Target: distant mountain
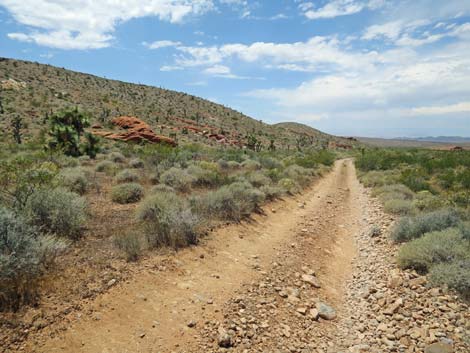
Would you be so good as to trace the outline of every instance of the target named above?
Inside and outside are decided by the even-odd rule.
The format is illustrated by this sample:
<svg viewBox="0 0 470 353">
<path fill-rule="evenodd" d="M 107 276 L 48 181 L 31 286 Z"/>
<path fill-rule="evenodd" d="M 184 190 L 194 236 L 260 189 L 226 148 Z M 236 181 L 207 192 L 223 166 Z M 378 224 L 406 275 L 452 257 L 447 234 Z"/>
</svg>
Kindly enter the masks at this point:
<svg viewBox="0 0 470 353">
<path fill-rule="evenodd" d="M 461 143 L 469 143 L 470 141 L 470 137 L 454 136 L 429 136 L 425 137 L 417 137 L 411 138 L 407 137 L 395 138 L 397 140 L 421 141 L 427 142 L 446 143 L 452 143 L 456 144 Z"/>
</svg>

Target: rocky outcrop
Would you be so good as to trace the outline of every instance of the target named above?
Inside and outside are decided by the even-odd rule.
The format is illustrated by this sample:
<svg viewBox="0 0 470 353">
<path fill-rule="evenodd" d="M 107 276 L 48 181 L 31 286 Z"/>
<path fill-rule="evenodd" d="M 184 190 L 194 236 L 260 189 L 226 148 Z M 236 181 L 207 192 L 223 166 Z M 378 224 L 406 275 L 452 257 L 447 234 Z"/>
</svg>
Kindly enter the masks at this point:
<svg viewBox="0 0 470 353">
<path fill-rule="evenodd" d="M 155 134 L 155 133 L 147 123 L 135 117 L 119 117 L 112 119 L 112 123 L 125 131 L 119 132 L 104 131 L 97 127 L 93 126 L 92 134 L 109 139 L 127 142 L 140 142 L 142 141 L 152 143 L 165 143 L 172 146 L 176 146 L 177 144 L 175 140 L 167 137 Z"/>
</svg>

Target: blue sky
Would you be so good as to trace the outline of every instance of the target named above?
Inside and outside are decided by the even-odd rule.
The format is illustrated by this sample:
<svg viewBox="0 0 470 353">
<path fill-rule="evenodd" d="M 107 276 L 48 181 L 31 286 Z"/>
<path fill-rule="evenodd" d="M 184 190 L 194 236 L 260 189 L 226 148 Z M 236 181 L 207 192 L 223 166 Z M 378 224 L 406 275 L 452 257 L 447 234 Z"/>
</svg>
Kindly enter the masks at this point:
<svg viewBox="0 0 470 353">
<path fill-rule="evenodd" d="M 0 56 L 36 61 L 109 78 L 164 87 L 197 95 L 234 108 L 264 122 L 299 121 L 333 134 L 389 137 L 404 136 L 451 135 L 470 136 L 470 0 L 274 0 L 257 1 L 239 0 L 0 0 Z"/>
</svg>

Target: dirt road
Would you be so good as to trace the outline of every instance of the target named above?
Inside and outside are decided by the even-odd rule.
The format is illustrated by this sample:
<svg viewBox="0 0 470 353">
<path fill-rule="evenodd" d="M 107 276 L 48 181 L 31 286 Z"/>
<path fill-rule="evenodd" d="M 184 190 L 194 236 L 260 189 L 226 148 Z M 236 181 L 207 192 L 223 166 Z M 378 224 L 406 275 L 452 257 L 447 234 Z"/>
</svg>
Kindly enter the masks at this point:
<svg viewBox="0 0 470 353">
<path fill-rule="evenodd" d="M 247 284 L 260 282 L 274 262 L 279 263 L 283 261 L 291 267 L 309 266 L 316 271 L 322 287 L 316 291 L 327 299 L 333 305 L 340 305 L 342 284 L 350 274 L 350 263 L 354 253 L 354 245 L 351 233 L 360 230 L 360 205 L 356 203 L 357 184 L 352 161 L 338 161 L 332 171 L 303 196 L 282 202 L 273 209 L 266 210 L 267 215 L 255 217 L 251 222 L 226 227 L 212 234 L 203 246 L 183 251 L 177 255 L 177 274 L 160 272 L 147 263 L 148 270 L 127 283 L 119 283 L 95 302 L 89 310 L 93 314 L 80 316 L 65 333 L 30 349 L 45 352 L 161 352 L 198 350 L 204 339 L 199 333 L 205 322 L 222 322 L 226 303 L 234 298 Z M 299 238 L 309 241 L 309 246 L 300 245 Z M 206 342 L 206 347 L 212 346 L 212 342 Z"/>
<path fill-rule="evenodd" d="M 88 352 L 92 353 L 157 352 L 223 352 L 228 348 L 237 352 L 320 352 L 324 353 L 353 352 L 423 352 L 426 345 L 446 338 L 456 344 L 456 352 L 465 352 L 467 346 L 462 341 L 464 330 L 458 326 L 467 323 L 469 308 L 448 295 L 424 287 L 424 282 L 413 274 L 398 272 L 393 262 L 395 248 L 388 242 L 386 232 L 393 219 L 384 215 L 375 201 L 371 200 L 356 178 L 352 160 L 336 161 L 334 169 L 303 195 L 295 199 L 290 198 L 266 209 L 266 215 L 256 215 L 250 222 L 224 227 L 212 233 L 200 246 L 176 253 L 172 271 L 164 270 L 149 259 L 142 262 L 143 270 L 129 281 L 114 284 L 111 289 L 70 318 L 70 327 L 64 332 L 49 332 L 48 337 L 28 342 L 24 350 L 38 352 Z M 372 239 L 368 233 L 372 225 L 382 227 L 382 235 Z M 449 301 L 452 309 L 443 311 Z"/>
</svg>

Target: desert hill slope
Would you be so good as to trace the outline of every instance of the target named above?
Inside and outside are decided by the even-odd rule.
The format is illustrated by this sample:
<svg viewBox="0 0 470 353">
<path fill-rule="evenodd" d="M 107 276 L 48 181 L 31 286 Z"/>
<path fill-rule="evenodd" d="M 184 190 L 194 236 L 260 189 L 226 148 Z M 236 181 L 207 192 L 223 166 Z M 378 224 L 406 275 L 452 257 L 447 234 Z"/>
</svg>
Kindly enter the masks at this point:
<svg viewBox="0 0 470 353">
<path fill-rule="evenodd" d="M 326 134 L 302 124 L 293 123 L 270 125 L 251 118 L 237 111 L 195 96 L 161 88 L 112 80 L 42 64 L 11 59 L 0 58 L 0 80 L 1 84 L 0 99 L 0 125 L 4 132 L 8 131 L 8 125 L 11 117 L 17 114 L 23 117 L 28 125 L 28 135 L 37 133 L 46 122 L 47 115 L 67 107 L 76 107 L 91 113 L 95 122 L 106 126 L 112 118 L 118 116 L 136 116 L 150 124 L 157 133 L 166 136 L 175 136 L 180 141 L 196 141 L 210 144 L 231 143 L 246 144 L 251 136 L 262 142 L 262 148 L 267 148 L 272 139 L 277 147 L 291 148 L 300 144 L 317 147 L 325 146 L 331 141 L 341 141 L 342 139 Z"/>
</svg>

